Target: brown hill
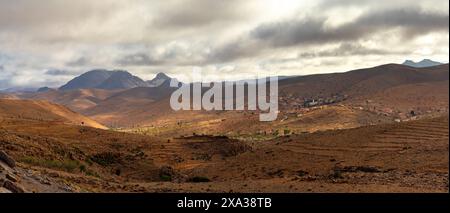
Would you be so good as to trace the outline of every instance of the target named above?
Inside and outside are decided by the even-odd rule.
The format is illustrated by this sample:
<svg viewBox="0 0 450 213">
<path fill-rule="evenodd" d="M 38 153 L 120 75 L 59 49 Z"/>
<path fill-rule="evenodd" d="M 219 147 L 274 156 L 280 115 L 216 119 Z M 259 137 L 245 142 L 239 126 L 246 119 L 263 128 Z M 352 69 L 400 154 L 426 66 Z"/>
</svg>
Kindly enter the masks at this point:
<svg viewBox="0 0 450 213">
<path fill-rule="evenodd" d="M 400 85 L 430 82 L 444 81 L 449 79 L 449 64 L 425 68 L 415 68 L 407 66 L 395 64 L 388 64 L 371 68 L 357 70 L 343 73 L 339 73 L 312 75 L 285 79 L 279 82 L 280 90 L 288 93 L 292 93 L 300 97 L 309 98 L 326 97 L 335 94 L 346 94 L 353 97 L 370 94 Z"/>
<path fill-rule="evenodd" d="M 373 123 L 400 118 L 404 119 L 408 118 L 407 114 L 413 111 L 418 115 L 431 114 L 437 114 L 448 111 L 448 89 L 449 69 L 448 64 L 425 68 L 417 68 L 395 64 L 389 64 L 380 66 L 341 73 L 336 73 L 284 78 L 279 82 L 280 98 L 280 111 L 279 122 L 289 117 L 287 128 L 296 129 L 300 126 L 305 126 L 307 121 L 312 122 L 320 121 L 326 123 L 335 122 L 321 119 L 290 119 L 294 115 L 299 116 L 305 114 L 302 110 L 305 99 L 333 99 L 332 105 L 342 104 L 349 108 L 356 108 L 369 112 L 355 113 L 350 113 L 344 108 L 333 108 L 338 113 L 337 117 L 344 117 L 352 114 L 353 121 L 348 121 L 347 127 Z M 75 111 L 82 113 L 105 125 L 115 127 L 157 126 L 161 125 L 172 126 L 181 122 L 193 123 L 198 122 L 208 123 L 223 119 L 227 121 L 220 124 L 221 132 L 226 132 L 237 128 L 234 119 L 249 129 L 253 129 L 254 123 L 257 118 L 253 113 L 235 112 L 208 112 L 204 111 L 178 112 L 171 110 L 169 103 L 170 95 L 174 89 L 169 87 L 167 82 L 157 87 L 139 87 L 126 90 L 113 90 L 85 89 L 69 91 L 50 91 L 23 95 L 22 98 L 38 100 L 45 100 L 64 105 Z M 184 130 L 190 131 L 195 129 L 188 128 Z M 317 115 L 329 113 L 325 111 Z M 240 119 L 243 115 L 248 119 Z M 389 116 L 387 119 L 379 116 Z"/>
<path fill-rule="evenodd" d="M 50 121 L 58 123 L 64 123 L 78 125 L 83 125 L 102 129 L 106 129 L 106 127 L 96 122 L 91 119 L 72 111 L 66 107 L 45 101 L 23 100 L 16 100 L 0 99 L 0 118 L 3 119 L 35 120 L 46 121 Z"/>
<path fill-rule="evenodd" d="M 14 175 L 27 191 L 46 192 L 62 191 L 71 192 L 278 192 L 448 192 L 448 115 L 443 117 L 395 124 L 385 124 L 342 130 L 335 130 L 280 136 L 259 141 L 244 141 L 223 136 L 197 135 L 162 139 L 141 135 L 70 125 L 52 125 L 52 122 L 32 120 L 2 121 L 0 131 L 0 148 L 18 162 Z"/>
<path fill-rule="evenodd" d="M 346 104 L 362 106 L 369 110 L 382 113 L 391 113 L 389 114 L 397 113 L 398 118 L 404 118 L 407 114 L 414 113 L 414 115 L 448 113 L 449 103 L 449 79 L 442 81 L 411 84 L 406 84 L 393 87 L 370 94 L 356 97 L 350 101 L 346 101 Z"/>
<path fill-rule="evenodd" d="M 26 99 L 39 100 L 45 100 L 66 106 L 71 109 L 78 112 L 82 111 L 82 110 L 96 106 L 97 104 L 105 99 L 122 90 L 113 90 L 91 89 L 79 89 L 75 90 L 50 90 L 46 92 L 32 93 L 24 94 L 19 97 Z"/>
<path fill-rule="evenodd" d="M 19 99 L 19 97 L 15 96 L 17 95 L 6 93 L 0 93 L 0 99 Z"/>
<path fill-rule="evenodd" d="M 279 81 L 280 91 L 280 107 L 281 113 L 280 120 L 284 117 L 283 113 L 294 112 L 299 115 L 301 112 L 295 112 L 302 103 L 305 98 L 324 99 L 338 95 L 344 97 L 346 101 L 341 100 L 341 103 L 353 107 L 364 106 L 363 110 L 367 110 L 378 113 L 388 107 L 391 112 L 396 110 L 400 113 L 406 113 L 414 109 L 418 109 L 424 113 L 430 110 L 434 112 L 443 111 L 448 108 L 448 85 L 449 74 L 448 69 L 449 64 L 426 68 L 416 68 L 394 64 L 389 64 L 371 68 L 352 71 L 344 73 L 338 73 L 304 76 L 284 79 Z M 159 87 L 157 88 L 136 88 L 118 93 L 109 97 L 94 107 L 85 109 L 83 113 L 106 125 L 123 126 L 148 125 L 160 124 L 161 120 L 176 123 L 180 121 L 192 122 L 201 118 L 207 117 L 211 120 L 234 118 L 237 112 L 231 112 L 221 113 L 200 111 L 179 113 L 171 110 L 169 104 L 169 97 L 171 93 L 171 88 Z M 367 100 L 377 104 L 378 108 L 367 107 Z M 253 119 L 243 120 L 239 119 L 242 123 Z M 392 115 L 392 117 L 398 117 L 397 113 Z"/>
</svg>

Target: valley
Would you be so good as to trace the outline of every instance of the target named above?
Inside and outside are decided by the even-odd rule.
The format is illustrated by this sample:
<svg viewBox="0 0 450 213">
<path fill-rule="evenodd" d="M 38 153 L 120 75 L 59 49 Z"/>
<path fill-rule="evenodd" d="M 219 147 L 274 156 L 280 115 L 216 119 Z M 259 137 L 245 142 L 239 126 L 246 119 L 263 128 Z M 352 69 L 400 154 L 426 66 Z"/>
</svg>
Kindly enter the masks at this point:
<svg viewBox="0 0 450 213">
<path fill-rule="evenodd" d="M 448 107 L 449 87 L 448 64 L 420 68 L 391 64 L 371 68 L 338 73 L 283 78 L 279 83 L 279 112 L 277 121 L 259 122 L 259 111 L 172 111 L 168 101 L 175 88 L 169 88 L 170 77 L 160 73 L 152 81 L 144 81 L 122 71 L 96 70 L 76 78 L 60 88 L 34 92 L 10 93 L 0 96 L 0 149 L 7 157 L 0 158 L 0 179 L 4 182 L 0 190 L 7 192 L 236 192 L 448 192 Z M 6 159 L 13 159 L 15 166 L 8 165 Z"/>
</svg>

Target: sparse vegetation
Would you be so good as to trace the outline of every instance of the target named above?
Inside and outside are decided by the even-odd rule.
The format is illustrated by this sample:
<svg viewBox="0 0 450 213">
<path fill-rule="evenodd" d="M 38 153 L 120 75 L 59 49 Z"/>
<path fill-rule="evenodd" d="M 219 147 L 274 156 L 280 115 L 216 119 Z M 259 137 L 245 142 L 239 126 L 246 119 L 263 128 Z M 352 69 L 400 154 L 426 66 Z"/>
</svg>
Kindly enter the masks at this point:
<svg viewBox="0 0 450 213">
<path fill-rule="evenodd" d="M 284 135 L 288 135 L 291 134 L 291 130 L 289 129 L 284 129 Z"/>
<path fill-rule="evenodd" d="M 342 179 L 343 177 L 341 170 L 337 169 L 336 169 L 332 171 L 332 173 L 331 177 L 334 179 Z"/>
<path fill-rule="evenodd" d="M 84 172 L 82 173 L 86 172 L 86 166 L 84 165 L 80 165 L 79 168 L 80 172 Z"/>
<path fill-rule="evenodd" d="M 54 169 L 61 170 L 69 172 L 73 172 L 76 168 L 81 168 L 80 166 L 80 162 L 74 160 L 66 159 L 61 161 L 59 160 L 55 160 L 43 159 L 35 157 L 29 156 L 25 156 L 27 157 L 23 157 L 20 161 L 24 163 L 32 165 L 37 166 Z"/>
<path fill-rule="evenodd" d="M 120 154 L 118 153 L 105 152 L 103 153 L 99 153 L 92 156 L 90 158 L 92 161 L 102 166 L 109 166 L 120 162 Z"/>
<path fill-rule="evenodd" d="M 278 129 L 274 131 L 273 134 L 274 136 L 278 136 L 279 134 L 279 130 Z"/>
<path fill-rule="evenodd" d="M 169 182 L 172 181 L 172 177 L 168 175 L 161 175 L 160 177 L 161 181 Z"/>
<path fill-rule="evenodd" d="M 88 169 L 87 169 L 85 173 L 87 176 L 91 176 L 95 177 L 100 178 L 100 177 L 95 171 Z"/>
</svg>

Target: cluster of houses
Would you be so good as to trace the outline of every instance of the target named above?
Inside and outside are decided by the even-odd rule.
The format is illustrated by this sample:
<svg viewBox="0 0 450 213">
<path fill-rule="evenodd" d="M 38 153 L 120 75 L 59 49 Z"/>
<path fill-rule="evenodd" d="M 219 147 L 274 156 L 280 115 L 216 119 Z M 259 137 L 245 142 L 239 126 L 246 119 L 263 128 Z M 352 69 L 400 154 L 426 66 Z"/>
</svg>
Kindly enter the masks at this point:
<svg viewBox="0 0 450 213">
<path fill-rule="evenodd" d="M 336 94 L 326 98 L 321 97 L 315 98 L 304 98 L 298 97 L 292 94 L 287 94 L 280 97 L 280 104 L 290 108 L 291 109 L 301 109 L 314 107 L 333 104 L 346 100 L 349 97 L 346 95 Z"/>
<path fill-rule="evenodd" d="M 347 99 L 347 95 L 342 95 L 338 94 L 336 95 L 331 96 L 333 97 L 323 98 L 316 98 L 318 99 L 310 98 L 311 99 L 305 98 L 303 102 L 303 107 L 307 107 L 305 108 L 319 106 L 324 105 L 328 105 L 336 103 L 343 101 Z"/>
</svg>

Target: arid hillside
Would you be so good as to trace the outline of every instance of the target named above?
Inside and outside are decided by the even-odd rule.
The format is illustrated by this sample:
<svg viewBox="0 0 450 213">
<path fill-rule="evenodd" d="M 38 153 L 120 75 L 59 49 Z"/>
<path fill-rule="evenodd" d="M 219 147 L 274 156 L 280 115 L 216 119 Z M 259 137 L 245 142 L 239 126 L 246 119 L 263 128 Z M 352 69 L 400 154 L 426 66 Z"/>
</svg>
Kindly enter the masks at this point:
<svg viewBox="0 0 450 213">
<path fill-rule="evenodd" d="M 62 124 L 83 125 L 97 128 L 106 129 L 106 127 L 89 118 L 75 112 L 61 105 L 54 104 L 47 101 L 19 100 L 0 99 L 0 120 L 9 120 L 7 119 L 30 121 L 36 120 L 37 121 L 51 121 L 55 124 L 61 123 Z"/>
<path fill-rule="evenodd" d="M 85 109 L 91 108 L 96 106 L 100 102 L 104 100 L 110 96 L 122 90 L 113 90 L 91 89 L 79 89 L 75 90 L 70 90 L 66 91 L 62 90 L 50 90 L 46 92 L 42 92 L 30 93 L 21 94 L 20 97 L 24 99 L 41 100 L 46 100 L 55 103 L 63 105 L 75 111 L 79 112 Z"/>
<path fill-rule="evenodd" d="M 279 82 L 280 92 L 280 114 L 278 118 L 278 122 L 298 116 L 299 117 L 318 107 L 329 106 L 346 110 L 333 110 L 338 113 L 353 110 L 365 111 L 363 116 L 352 116 L 357 119 L 349 122 L 357 123 L 370 117 L 373 123 L 406 119 L 416 115 L 437 115 L 448 112 L 448 86 L 449 72 L 448 64 L 424 68 L 417 68 L 394 64 L 389 64 L 371 68 L 356 70 L 348 72 L 284 78 Z M 166 123 L 192 123 L 199 122 L 208 123 L 218 120 L 225 121 L 221 132 L 231 131 L 227 126 L 233 127 L 233 123 L 226 122 L 232 120 L 237 115 L 249 118 L 241 121 L 252 121 L 255 113 L 235 112 L 208 112 L 204 111 L 186 112 L 176 112 L 171 109 L 169 103 L 170 94 L 175 90 L 168 85 L 169 81 L 167 79 L 164 83 L 156 87 L 138 87 L 126 90 L 110 90 L 88 89 L 61 91 L 53 90 L 46 92 L 22 95 L 24 99 L 46 100 L 64 105 L 109 127 L 149 127 Z M 288 125 L 288 128 L 299 129 L 295 126 Z M 343 113 L 340 117 L 347 117 Z M 287 122 L 293 124 L 297 122 Z M 327 114 L 326 110 L 323 114 Z"/>
<path fill-rule="evenodd" d="M 277 120 L 269 125 L 257 122 L 259 112 L 237 111 L 226 112 L 188 111 L 176 112 L 170 109 L 168 88 L 160 91 L 163 87 L 155 88 L 136 88 L 115 94 L 91 108 L 85 109 L 82 113 L 108 126 L 115 127 L 135 128 L 148 127 L 150 132 L 157 127 L 158 131 L 173 134 L 177 132 L 210 132 L 238 134 L 246 132 L 252 134 L 259 132 L 283 131 L 287 129 L 294 131 L 310 131 L 330 129 L 349 128 L 360 126 L 393 122 L 398 119 L 407 120 L 417 116 L 433 117 L 448 113 L 448 65 L 426 68 L 414 68 L 401 65 L 390 64 L 377 67 L 342 73 L 318 75 L 288 78 L 280 81 L 280 113 Z M 243 115 L 247 119 L 240 119 Z"/>
<path fill-rule="evenodd" d="M 448 64 L 429 68 L 415 68 L 398 65 L 384 65 L 378 67 L 342 73 L 286 78 L 280 81 L 279 114 L 277 120 L 272 122 L 259 122 L 259 111 L 173 111 L 170 107 L 169 98 L 174 88 L 170 88 L 167 81 L 156 87 L 137 87 L 125 90 L 78 89 L 63 91 L 52 90 L 36 93 L 16 94 L 12 97 L 48 100 L 64 104 L 85 115 L 79 114 L 61 105 L 41 100 L 0 99 L 0 157 L 0 168 L 6 172 L 0 173 L 0 191 L 27 192 L 448 192 L 448 88 Z M 107 131 L 105 126 L 114 127 Z"/>
<path fill-rule="evenodd" d="M 448 116 L 394 124 L 385 124 L 342 130 L 334 130 L 278 136 L 257 141 L 233 139 L 225 136 L 195 135 L 162 139 L 139 134 L 132 134 L 71 125 L 55 125 L 49 121 L 2 120 L 0 132 L 0 149 L 16 162 L 15 169 L 8 166 L 2 156 L 0 165 L 6 172 L 8 183 L 2 190 L 18 190 L 10 186 L 11 182 L 28 192 L 213 192 L 448 192 Z"/>
<path fill-rule="evenodd" d="M 407 66 L 395 64 L 388 64 L 371 68 L 356 70 L 342 73 L 311 75 L 285 79 L 280 82 L 281 91 L 288 93 L 292 93 L 303 98 L 324 98 L 338 94 L 347 95 L 351 97 L 356 97 L 371 94 L 397 86 L 429 82 L 448 81 L 449 77 L 449 64 L 432 67 L 422 68 L 415 68 Z"/>
</svg>

